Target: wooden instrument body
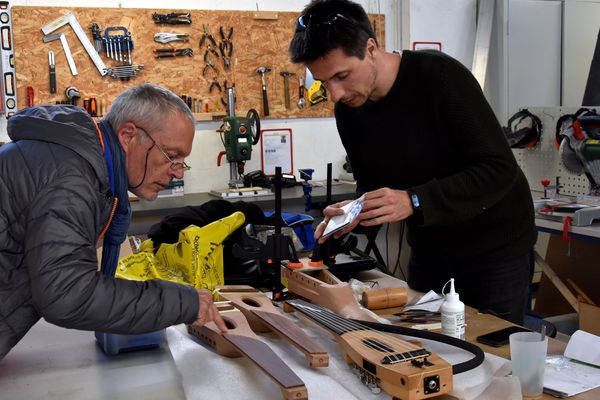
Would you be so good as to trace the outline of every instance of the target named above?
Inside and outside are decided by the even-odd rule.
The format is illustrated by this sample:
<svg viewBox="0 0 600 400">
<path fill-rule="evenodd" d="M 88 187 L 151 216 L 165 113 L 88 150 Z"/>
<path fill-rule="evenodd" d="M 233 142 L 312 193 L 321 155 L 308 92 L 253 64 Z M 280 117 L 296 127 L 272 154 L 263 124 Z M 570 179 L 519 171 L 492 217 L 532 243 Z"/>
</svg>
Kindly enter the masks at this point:
<svg viewBox="0 0 600 400">
<path fill-rule="evenodd" d="M 282 266 L 281 275 L 287 282 L 287 287 L 289 291 L 309 300 L 313 303 L 321 305 L 333 311 L 339 315 L 347 318 L 378 322 L 372 315 L 365 310 L 361 309 L 348 284 L 340 280 L 327 270 L 319 270 L 315 271 L 310 274 L 303 272 L 290 270 L 290 269 Z"/>
<path fill-rule="evenodd" d="M 247 320 L 252 330 L 256 332 L 268 332 L 272 331 L 278 333 L 286 339 L 305 354 L 306 360 L 311 367 L 326 367 L 329 363 L 329 356 L 326 350 L 292 321 L 284 315 L 282 315 L 272 303 L 270 299 L 258 290 L 250 286 L 240 285 L 224 285 L 216 288 L 219 295 L 222 300 L 227 300 L 243 313 Z"/>
<path fill-rule="evenodd" d="M 280 386 L 284 399 L 289 400 L 302 400 L 308 398 L 308 392 L 304 383 L 273 351 L 268 345 L 261 341 L 251 329 L 246 319 L 242 313 L 231 305 L 222 302 L 216 305 L 228 328 L 228 333 L 222 334 L 214 323 L 210 322 L 202 326 L 188 325 L 188 332 L 210 346 L 220 355 L 228 357 L 236 357 L 245 356 L 253 362 Z"/>
<path fill-rule="evenodd" d="M 365 340 L 376 340 L 395 348 L 390 342 L 390 336 L 376 331 L 367 330 L 357 332 L 347 333 L 336 338 L 348 360 L 352 363 L 364 369 L 365 361 L 372 363 L 375 367 L 374 373 L 370 374 L 377 379 L 378 385 L 386 392 L 399 399 L 426 399 L 452 391 L 452 366 L 440 357 L 432 353 L 426 358 L 431 365 L 416 366 L 410 361 L 405 361 L 395 364 L 382 364 L 382 353 L 363 344 Z M 438 376 L 440 390 L 427 394 L 424 386 L 427 377 Z"/>
<path fill-rule="evenodd" d="M 365 326 L 337 315 L 318 305 L 308 303 L 301 300 L 290 300 L 286 303 L 306 315 L 335 334 L 336 339 L 342 348 L 348 363 L 358 368 L 363 376 L 368 375 L 368 381 L 373 382 L 388 393 L 397 398 L 407 400 L 425 399 L 448 393 L 452 390 L 452 366 L 440 357 L 418 346 L 392 335 L 370 329 Z"/>
</svg>

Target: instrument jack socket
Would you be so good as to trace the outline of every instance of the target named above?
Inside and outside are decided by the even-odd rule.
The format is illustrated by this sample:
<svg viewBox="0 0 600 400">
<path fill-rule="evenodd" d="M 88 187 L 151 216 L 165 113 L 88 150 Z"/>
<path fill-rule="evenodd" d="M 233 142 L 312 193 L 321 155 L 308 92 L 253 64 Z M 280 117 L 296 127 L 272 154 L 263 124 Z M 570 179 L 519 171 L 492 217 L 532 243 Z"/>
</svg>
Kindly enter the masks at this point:
<svg viewBox="0 0 600 400">
<path fill-rule="evenodd" d="M 429 394 L 436 393 L 440 391 L 440 380 L 439 375 L 435 375 L 433 376 L 425 377 L 424 380 L 424 394 Z"/>
</svg>

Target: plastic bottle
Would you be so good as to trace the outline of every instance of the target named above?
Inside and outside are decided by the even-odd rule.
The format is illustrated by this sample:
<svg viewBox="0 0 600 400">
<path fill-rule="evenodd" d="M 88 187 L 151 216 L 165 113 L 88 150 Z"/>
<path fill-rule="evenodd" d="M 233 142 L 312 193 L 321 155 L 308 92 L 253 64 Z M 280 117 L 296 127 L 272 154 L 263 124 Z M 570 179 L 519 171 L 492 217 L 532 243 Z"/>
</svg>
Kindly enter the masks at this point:
<svg viewBox="0 0 600 400">
<path fill-rule="evenodd" d="M 455 292 L 454 281 L 454 277 L 449 280 L 450 286 L 450 291 L 445 295 L 445 299 L 440 308 L 442 324 L 442 333 L 449 336 L 464 340 L 465 334 L 465 306 L 459 299 L 459 294 Z M 444 287 L 447 285 L 448 281 Z"/>
</svg>

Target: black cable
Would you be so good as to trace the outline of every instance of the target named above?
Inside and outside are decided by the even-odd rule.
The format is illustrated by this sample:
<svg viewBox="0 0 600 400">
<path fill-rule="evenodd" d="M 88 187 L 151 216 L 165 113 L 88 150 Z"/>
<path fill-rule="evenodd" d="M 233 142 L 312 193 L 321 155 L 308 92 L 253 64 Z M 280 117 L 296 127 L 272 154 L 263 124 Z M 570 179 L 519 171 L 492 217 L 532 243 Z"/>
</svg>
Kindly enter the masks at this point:
<svg viewBox="0 0 600 400">
<path fill-rule="evenodd" d="M 392 274 L 394 276 L 396 276 L 396 272 L 399 267 L 400 267 L 400 272 L 404 281 L 407 281 L 406 277 L 403 270 L 400 266 L 400 262 L 402 251 L 402 247 L 405 228 L 405 221 L 400 221 L 399 239 L 398 246 L 398 252 L 396 260 Z"/>
<path fill-rule="evenodd" d="M 390 223 L 387 223 L 386 226 L 385 240 L 386 250 L 386 265 L 388 266 L 390 265 L 389 260 L 389 235 Z"/>
<path fill-rule="evenodd" d="M 364 252 L 356 247 L 353 248 L 349 250 L 349 251 L 361 257 L 366 258 L 370 258 L 374 261 L 377 268 L 387 275 L 393 276 L 392 275 L 391 271 L 387 268 L 387 266 L 374 259 Z"/>
<path fill-rule="evenodd" d="M 139 184 L 134 186 L 129 186 L 128 184 L 128 189 L 136 189 L 138 188 L 144 183 L 147 172 L 147 163 L 150 152 L 155 145 L 156 143 L 154 142 L 153 144 L 147 151 L 145 159 L 145 165 L 144 174 Z"/>
<path fill-rule="evenodd" d="M 447 344 L 467 351 L 473 354 L 474 357 L 464 362 L 453 365 L 452 370 L 453 374 L 457 374 L 471 370 L 482 364 L 484 360 L 484 353 L 479 346 L 459 339 L 438 333 L 414 329 L 400 326 L 384 324 L 374 322 L 359 320 L 352 320 L 368 327 L 379 331 L 426 339 Z"/>
</svg>

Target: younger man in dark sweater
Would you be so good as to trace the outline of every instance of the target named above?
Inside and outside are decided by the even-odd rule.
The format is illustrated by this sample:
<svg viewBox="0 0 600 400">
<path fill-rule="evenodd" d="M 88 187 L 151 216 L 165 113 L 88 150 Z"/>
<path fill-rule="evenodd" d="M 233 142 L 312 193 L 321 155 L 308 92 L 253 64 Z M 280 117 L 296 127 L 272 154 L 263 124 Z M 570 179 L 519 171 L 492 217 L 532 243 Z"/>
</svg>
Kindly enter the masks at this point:
<svg viewBox="0 0 600 400">
<path fill-rule="evenodd" d="M 367 15 L 360 5 L 344 0 L 313 0 L 298 19 L 290 50 L 292 61 L 306 64 L 313 76 L 327 87 L 331 101 L 336 102 L 335 113 L 338 130 L 352 166 L 359 194 L 366 193 L 362 212 L 353 224 L 338 233 L 338 237 L 360 225 L 367 227 L 405 220 L 408 228 L 408 241 L 412 248 L 408 283 L 412 288 L 423 291 L 433 289 L 439 292 L 449 278 L 454 277 L 462 300 L 468 305 L 493 312 L 506 319 L 521 323 L 525 312 L 532 265 L 532 249 L 536 239 L 533 206 L 527 181 L 517 164 L 495 116 L 476 81 L 469 71 L 457 61 L 442 53 L 433 51 L 405 51 L 400 55 L 380 50 Z M 341 213 L 340 202 L 324 210 L 325 220 Z M 320 237 L 326 225 L 322 223 L 315 233 Z"/>
</svg>

